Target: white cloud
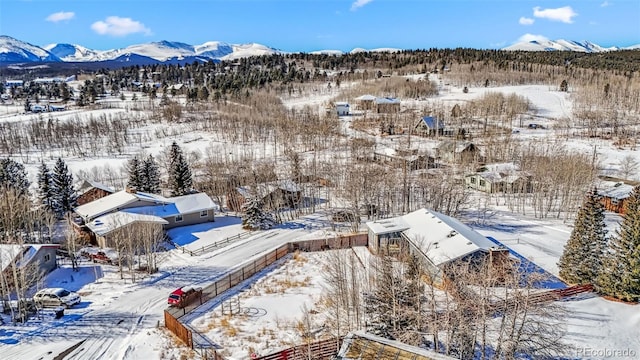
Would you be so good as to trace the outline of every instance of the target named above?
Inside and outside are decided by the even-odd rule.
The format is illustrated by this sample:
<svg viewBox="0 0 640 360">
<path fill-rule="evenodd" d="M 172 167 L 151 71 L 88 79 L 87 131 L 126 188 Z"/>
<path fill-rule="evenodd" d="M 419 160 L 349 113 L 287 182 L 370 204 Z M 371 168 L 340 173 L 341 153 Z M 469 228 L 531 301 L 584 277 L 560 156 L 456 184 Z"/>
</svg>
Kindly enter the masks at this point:
<svg viewBox="0 0 640 360">
<path fill-rule="evenodd" d="M 54 22 L 58 22 L 62 21 L 69 20 L 75 17 L 75 13 L 73 12 L 66 12 L 62 11 L 60 12 L 54 13 L 49 15 L 45 20 L 47 21 Z"/>
<path fill-rule="evenodd" d="M 531 25 L 533 24 L 535 20 L 530 18 L 522 17 L 520 17 L 519 22 L 519 24 L 524 25 Z"/>
<path fill-rule="evenodd" d="M 567 23 L 574 23 L 572 18 L 578 15 L 570 6 L 567 6 L 554 9 L 542 9 L 539 7 L 533 7 L 533 16 L 539 18 L 545 18 L 549 20 L 562 22 Z"/>
<path fill-rule="evenodd" d="M 544 36 L 540 35 L 536 35 L 527 33 L 528 34 L 525 34 L 520 37 L 519 38 L 517 42 L 525 42 L 538 41 L 540 42 L 545 41 L 549 41 L 547 40 L 549 39 Z"/>
<path fill-rule="evenodd" d="M 361 7 L 362 7 L 374 0 L 356 0 L 356 1 L 352 3 L 351 10 L 354 11 Z"/>
<path fill-rule="evenodd" d="M 130 18 L 124 18 L 116 16 L 109 16 L 103 21 L 98 21 L 92 24 L 91 27 L 95 32 L 102 35 L 123 36 L 135 33 L 143 33 L 147 35 L 151 35 L 151 30 L 145 27 L 146 26 L 138 21 L 135 21 Z"/>
<path fill-rule="evenodd" d="M 604 2 L 599 5 L 602 7 L 609 7 L 607 6 L 612 5 L 607 1 L 605 0 Z"/>
</svg>

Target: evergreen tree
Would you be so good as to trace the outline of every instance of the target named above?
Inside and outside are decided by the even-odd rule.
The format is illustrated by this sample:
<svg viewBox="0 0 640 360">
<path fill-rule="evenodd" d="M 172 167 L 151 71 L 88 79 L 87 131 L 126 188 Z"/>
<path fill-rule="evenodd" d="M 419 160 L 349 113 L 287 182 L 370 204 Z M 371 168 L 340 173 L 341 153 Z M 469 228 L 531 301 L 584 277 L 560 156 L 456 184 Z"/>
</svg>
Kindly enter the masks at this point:
<svg viewBox="0 0 640 360">
<path fill-rule="evenodd" d="M 152 155 L 149 155 L 143 162 L 142 164 L 144 179 L 142 186 L 142 191 L 149 193 L 156 194 L 160 193 L 160 175 L 159 168 L 158 164 Z"/>
<path fill-rule="evenodd" d="M 569 91 L 568 90 L 568 83 L 566 79 L 562 81 L 560 85 L 560 91 L 565 92 Z"/>
<path fill-rule="evenodd" d="M 39 168 L 38 177 L 38 195 L 40 203 L 44 205 L 48 210 L 53 210 L 53 198 L 52 176 L 50 170 L 44 162 L 42 162 Z"/>
<path fill-rule="evenodd" d="M 129 175 L 127 185 L 128 188 L 136 189 L 134 190 L 138 191 L 143 191 L 145 179 L 143 166 L 136 155 L 134 158 L 130 159 L 126 165 L 126 169 Z"/>
<path fill-rule="evenodd" d="M 271 215 L 262 209 L 262 205 L 256 196 L 250 196 L 242 206 L 243 215 L 242 218 L 242 228 L 249 230 L 265 230 L 274 226 L 276 222 Z"/>
<path fill-rule="evenodd" d="M 573 230 L 570 237 L 565 246 L 564 251 L 559 261 L 559 273 L 562 278 L 569 283 L 578 284 L 595 283 L 602 266 L 603 254 L 607 244 L 607 233 L 605 221 L 604 208 L 595 188 L 587 196 L 577 215 Z"/>
<path fill-rule="evenodd" d="M 597 285 L 599 291 L 603 293 L 623 300 L 636 302 L 640 300 L 640 186 L 637 186 L 625 203 L 625 213 L 623 221 L 615 236 L 610 240 L 608 250 L 605 256 L 604 268 L 598 280 Z"/>
<path fill-rule="evenodd" d="M 170 158 L 169 171 L 169 186 L 172 196 L 179 196 L 187 194 L 191 192 L 193 188 L 193 184 L 191 172 L 181 149 L 175 141 L 171 146 L 169 157 Z"/>
<path fill-rule="evenodd" d="M 53 199 L 52 203 L 54 212 L 61 218 L 68 212 L 72 210 L 76 205 L 77 196 L 73 187 L 73 177 L 69 171 L 65 162 L 59 157 L 54 167 L 52 175 L 52 189 Z"/>
<path fill-rule="evenodd" d="M 26 171 L 23 164 L 17 162 L 8 158 L 0 159 L 0 188 L 6 188 L 10 187 L 16 190 L 20 195 L 24 195 L 28 194 L 28 189 L 30 184 L 27 178 Z"/>
</svg>

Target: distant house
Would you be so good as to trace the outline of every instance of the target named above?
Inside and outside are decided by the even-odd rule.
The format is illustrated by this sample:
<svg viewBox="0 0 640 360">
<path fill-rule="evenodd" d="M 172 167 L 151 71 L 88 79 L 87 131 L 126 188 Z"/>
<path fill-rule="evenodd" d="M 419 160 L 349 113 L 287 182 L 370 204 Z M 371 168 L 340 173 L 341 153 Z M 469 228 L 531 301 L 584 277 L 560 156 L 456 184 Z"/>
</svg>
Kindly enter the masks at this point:
<svg viewBox="0 0 640 360">
<path fill-rule="evenodd" d="M 393 98 L 386 97 L 384 98 L 375 98 L 375 113 L 395 113 L 400 112 L 400 100 Z"/>
<path fill-rule="evenodd" d="M 532 191 L 531 176 L 525 172 L 519 171 L 513 163 L 505 163 L 503 164 L 491 164 L 483 166 L 479 171 L 474 173 L 465 175 L 465 185 L 469 188 L 488 193 L 528 193 Z"/>
<path fill-rule="evenodd" d="M 260 183 L 255 186 L 251 185 L 247 186 L 237 187 L 227 195 L 227 207 L 232 211 L 241 211 L 244 204 L 247 200 L 253 196 L 257 196 L 261 203 L 268 209 L 275 210 L 285 208 L 291 208 L 297 206 L 302 199 L 302 193 L 298 184 L 291 180 L 282 180 L 266 183 Z"/>
<path fill-rule="evenodd" d="M 5 87 L 9 88 L 13 87 L 17 88 L 18 87 L 23 87 L 24 83 L 24 81 L 22 80 L 6 80 L 5 83 Z"/>
<path fill-rule="evenodd" d="M 456 219 L 434 211 L 428 210 L 423 208 L 399 217 L 367 222 L 369 248 L 374 253 L 391 254 L 403 251 L 408 251 L 418 256 L 427 270 L 436 276 L 439 281 L 444 281 L 446 266 L 458 260 L 469 259 L 488 259 L 497 254 L 502 257 L 509 255 L 496 247 L 495 243 Z"/>
<path fill-rule="evenodd" d="M 215 221 L 214 213 L 217 206 L 204 192 L 169 198 L 154 194 L 150 194 L 128 190 L 122 190 L 80 206 L 74 209 L 80 220 L 76 225 L 82 231 L 89 233 L 92 240 L 102 246 L 109 246 L 109 236 L 136 223 L 162 224 L 164 229 Z"/>
<path fill-rule="evenodd" d="M 109 195 L 115 192 L 114 188 L 105 185 L 98 182 L 93 181 L 89 180 L 81 180 L 76 186 L 76 191 L 78 195 L 77 202 L 79 206 Z"/>
<path fill-rule="evenodd" d="M 349 102 L 336 102 L 335 104 L 335 108 L 338 116 L 345 116 L 350 114 Z"/>
<path fill-rule="evenodd" d="M 601 201 L 606 210 L 614 212 L 619 214 L 624 215 L 626 211 L 625 204 L 626 200 L 629 198 L 635 187 L 620 181 L 615 183 L 608 183 L 603 187 L 598 189 L 598 194 L 601 198 Z"/>
<path fill-rule="evenodd" d="M 376 97 L 372 95 L 363 95 L 356 98 L 355 99 L 357 106 L 358 104 L 358 109 L 363 110 L 373 110 Z"/>
<path fill-rule="evenodd" d="M 435 157 L 440 161 L 448 163 L 470 163 L 477 162 L 482 160 L 480 149 L 474 144 L 467 141 L 445 140 L 438 145 L 436 149 L 437 156 Z"/>
<path fill-rule="evenodd" d="M 428 116 L 424 116 L 426 117 L 422 117 L 415 127 L 416 132 L 421 135 L 428 136 L 443 135 L 445 128 L 445 122 L 442 120 L 434 117 Z"/>
<path fill-rule="evenodd" d="M 23 272 L 24 278 L 31 282 L 37 280 L 48 273 L 57 268 L 56 252 L 59 247 L 57 244 L 27 244 L 23 245 L 7 244 L 0 244 L 0 270 L 2 273 L 0 293 L 4 290 L 13 288 L 15 279 L 12 271 L 17 270 Z"/>
<path fill-rule="evenodd" d="M 419 154 L 417 149 L 398 150 L 390 148 L 382 148 L 374 151 L 373 160 L 384 164 L 388 164 L 394 167 L 401 168 L 407 167 L 407 170 L 415 170 L 433 168 L 435 163 L 434 158 L 425 154 Z"/>
</svg>

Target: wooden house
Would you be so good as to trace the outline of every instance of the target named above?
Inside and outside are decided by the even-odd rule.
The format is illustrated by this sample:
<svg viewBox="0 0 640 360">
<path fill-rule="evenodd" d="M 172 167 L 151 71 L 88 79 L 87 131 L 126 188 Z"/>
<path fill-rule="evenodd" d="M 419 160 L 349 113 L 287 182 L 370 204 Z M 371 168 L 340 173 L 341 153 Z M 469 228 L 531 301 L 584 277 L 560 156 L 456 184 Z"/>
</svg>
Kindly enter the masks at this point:
<svg viewBox="0 0 640 360">
<path fill-rule="evenodd" d="M 436 149 L 436 158 L 442 162 L 455 164 L 466 163 L 481 162 L 482 160 L 481 150 L 473 143 L 467 141 L 445 140 L 438 145 Z"/>
<path fill-rule="evenodd" d="M 376 98 L 374 102 L 375 102 L 375 113 L 396 113 L 400 112 L 400 104 L 401 106 L 400 100 L 393 98 L 386 97 L 384 98 Z"/>
<path fill-rule="evenodd" d="M 254 196 L 258 198 L 265 208 L 271 210 L 296 207 L 302 201 L 302 192 L 298 184 L 291 180 L 281 180 L 278 181 L 238 187 L 227 195 L 227 207 L 232 211 L 242 211 L 243 206 L 247 200 Z"/>
<path fill-rule="evenodd" d="M 363 95 L 356 98 L 355 99 L 357 106 L 359 110 L 373 110 L 376 97 L 372 95 Z"/>
<path fill-rule="evenodd" d="M 112 194 L 116 191 L 113 188 L 97 182 L 88 180 L 82 180 L 76 187 L 78 196 L 77 201 L 78 206 L 85 204 L 104 197 Z"/>
<path fill-rule="evenodd" d="M 415 170 L 433 168 L 435 165 L 435 159 L 432 157 L 425 154 L 420 154 L 417 149 L 401 149 L 384 148 L 380 149 L 374 150 L 373 156 L 373 160 L 380 163 L 389 165 L 393 167 L 402 169 L 406 166 L 407 170 L 411 171 Z"/>
<path fill-rule="evenodd" d="M 619 214 L 624 215 L 626 211 L 625 207 L 625 203 L 630 196 L 634 189 L 634 186 L 621 182 L 610 184 L 608 184 L 598 190 L 598 194 L 601 198 L 601 201 L 606 210 L 614 212 Z"/>
</svg>

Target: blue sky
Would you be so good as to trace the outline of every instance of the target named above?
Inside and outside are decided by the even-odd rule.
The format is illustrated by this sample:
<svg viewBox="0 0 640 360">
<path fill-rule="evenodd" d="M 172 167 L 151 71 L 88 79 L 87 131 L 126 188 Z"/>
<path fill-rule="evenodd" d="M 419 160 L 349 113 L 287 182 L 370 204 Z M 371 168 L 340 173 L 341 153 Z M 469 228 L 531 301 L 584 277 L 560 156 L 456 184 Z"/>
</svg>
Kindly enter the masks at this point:
<svg viewBox="0 0 640 360">
<path fill-rule="evenodd" d="M 521 39 L 545 38 L 550 39 L 587 40 L 603 46 L 628 46 L 640 44 L 640 0 L 579 0 L 575 1 L 553 0 L 544 1 L 516 0 L 107 0 L 0 0 L 0 33 L 40 46 L 55 42 L 77 44 L 93 49 L 104 50 L 153 41 L 167 40 L 185 42 L 194 45 L 213 40 L 234 43 L 256 42 L 285 51 L 309 51 L 325 49 L 350 50 L 356 47 L 370 48 L 389 47 L 409 49 L 457 47 L 498 48 L 510 45 Z"/>
</svg>

